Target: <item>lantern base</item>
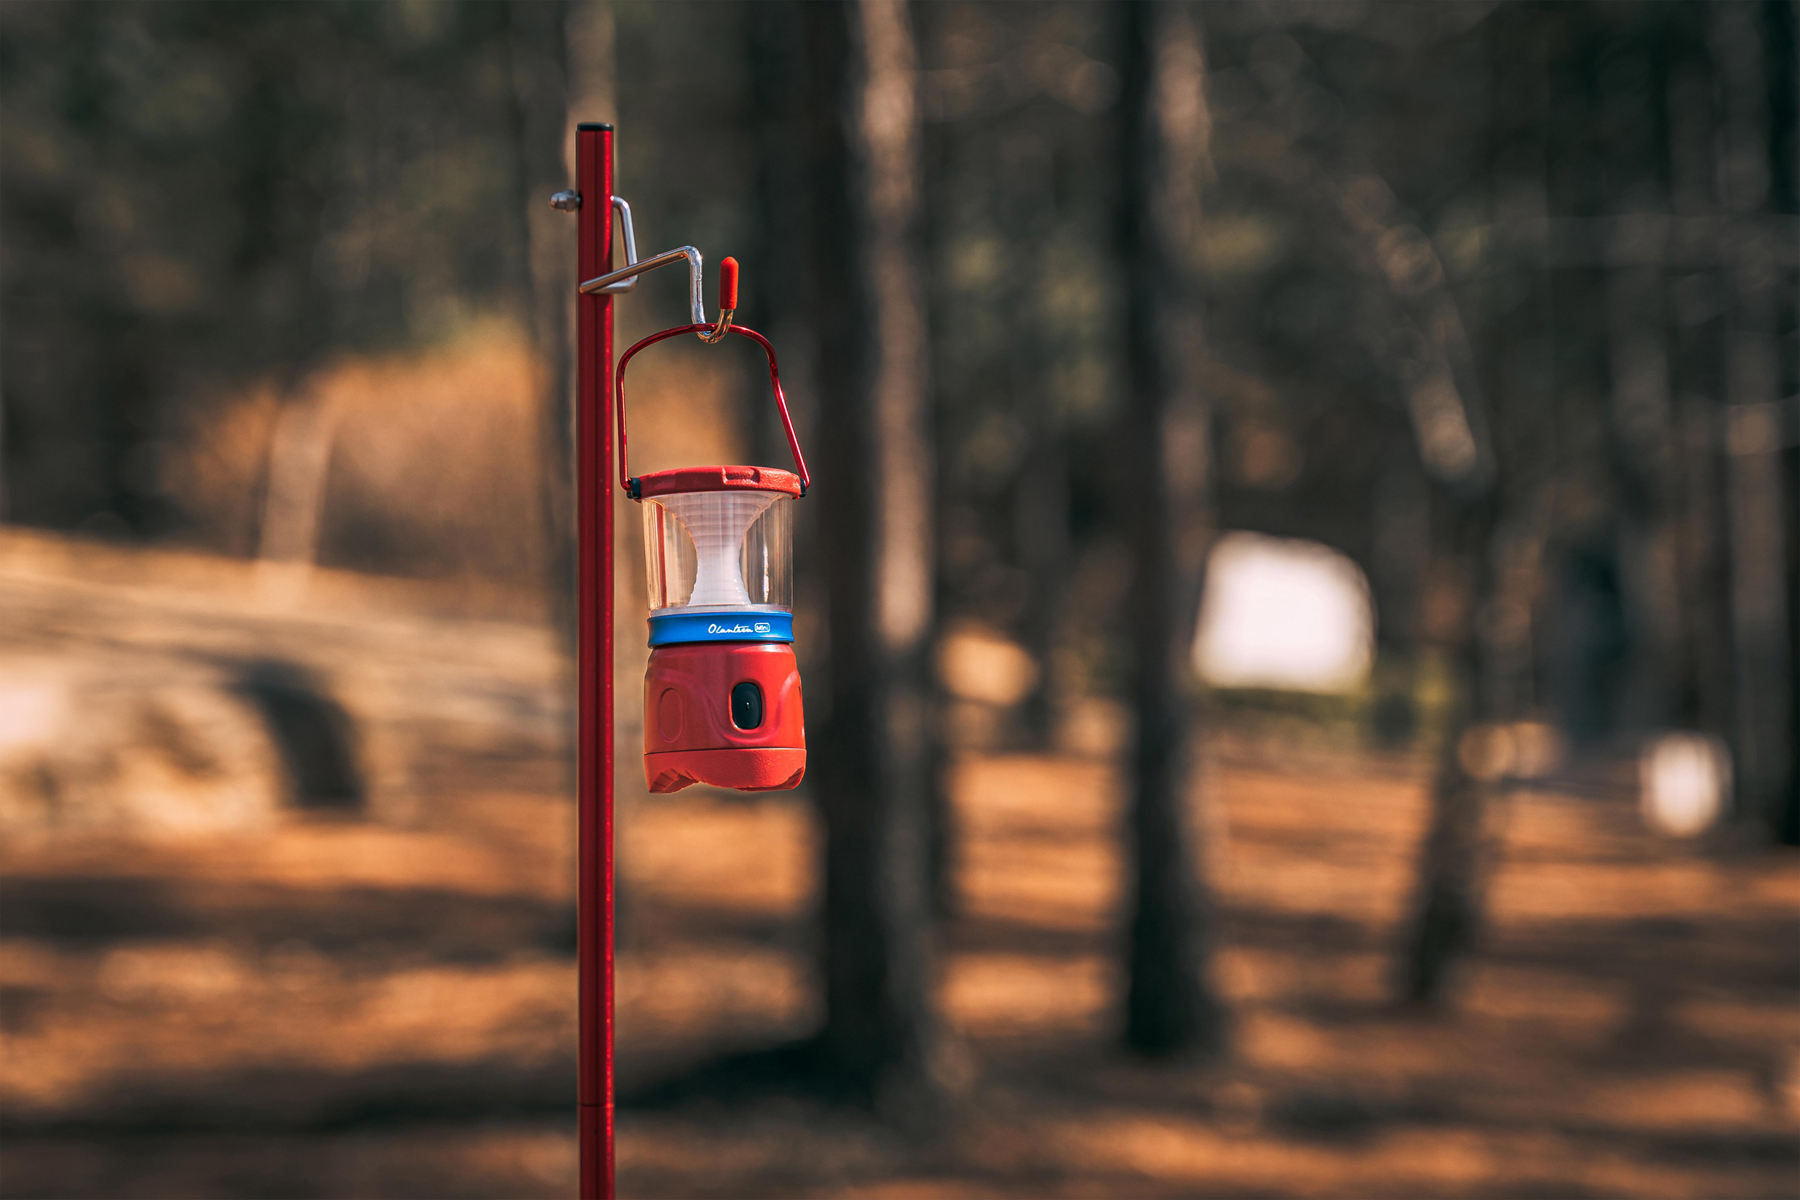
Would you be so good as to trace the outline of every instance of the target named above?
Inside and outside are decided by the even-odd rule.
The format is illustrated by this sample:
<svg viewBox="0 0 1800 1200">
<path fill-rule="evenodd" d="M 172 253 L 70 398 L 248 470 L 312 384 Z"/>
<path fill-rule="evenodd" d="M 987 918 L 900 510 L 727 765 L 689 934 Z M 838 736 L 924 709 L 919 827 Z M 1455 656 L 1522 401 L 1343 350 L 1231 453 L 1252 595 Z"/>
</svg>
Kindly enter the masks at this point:
<svg viewBox="0 0 1800 1200">
<path fill-rule="evenodd" d="M 749 791 L 778 790 L 796 787 L 804 774 L 806 750 L 801 684 L 792 645 L 772 642 L 707 642 L 653 647 L 645 679 L 644 736 L 646 782 L 653 793 L 672 792 L 696 783 Z"/>
<path fill-rule="evenodd" d="M 672 751 L 644 755 L 646 778 L 651 792 L 660 794 L 678 791 L 697 783 L 743 791 L 787 790 L 798 786 L 805 773 L 806 751 L 802 748 L 725 748 L 721 749 Z"/>
</svg>

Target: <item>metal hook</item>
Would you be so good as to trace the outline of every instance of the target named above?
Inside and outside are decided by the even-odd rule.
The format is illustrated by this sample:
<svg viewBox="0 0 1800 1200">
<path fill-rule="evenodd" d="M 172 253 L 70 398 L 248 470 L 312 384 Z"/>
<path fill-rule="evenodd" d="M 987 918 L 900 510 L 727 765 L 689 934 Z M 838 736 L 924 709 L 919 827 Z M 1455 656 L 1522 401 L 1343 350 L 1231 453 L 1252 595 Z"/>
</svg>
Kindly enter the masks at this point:
<svg viewBox="0 0 1800 1200">
<path fill-rule="evenodd" d="M 720 313 L 719 320 L 709 332 L 702 332 L 698 335 L 702 341 L 711 344 L 715 344 L 723 340 L 732 328 L 732 320 L 736 309 L 723 309 Z"/>
<path fill-rule="evenodd" d="M 694 246 L 684 246 L 658 254 L 643 260 L 638 260 L 630 205 L 615 194 L 612 204 L 622 227 L 627 263 L 624 267 L 581 283 L 578 289 L 580 294 L 619 294 L 633 290 L 639 276 L 651 270 L 680 261 L 687 262 L 689 277 L 689 296 L 692 324 L 709 327 L 697 334 L 705 342 L 716 343 L 724 339 L 730 329 L 734 310 L 724 310 L 716 323 L 706 321 L 704 298 L 704 264 L 702 254 Z M 551 199 L 552 206 L 569 212 L 579 205 L 579 197 L 570 192 L 559 192 Z"/>
<path fill-rule="evenodd" d="M 639 263 L 631 210 L 627 201 L 616 195 L 611 198 L 612 208 L 617 216 L 624 243 L 625 255 L 628 266 L 635 266 Z M 573 213 L 580 210 L 582 203 L 582 196 L 577 190 L 567 189 L 553 194 L 549 202 L 551 207 L 559 211 Z M 608 294 L 620 294 L 630 292 L 636 285 L 638 278 L 634 275 L 622 282 L 615 282 L 594 290 Z"/>
<path fill-rule="evenodd" d="M 631 211 L 629 204 L 621 197 L 615 195 L 610 199 L 613 209 L 618 218 L 623 240 L 627 264 L 634 265 L 638 263 L 638 257 Z M 607 294 L 621 294 L 629 292 L 636 286 L 637 279 L 635 275 L 628 280 L 603 287 L 597 290 Z"/>
</svg>

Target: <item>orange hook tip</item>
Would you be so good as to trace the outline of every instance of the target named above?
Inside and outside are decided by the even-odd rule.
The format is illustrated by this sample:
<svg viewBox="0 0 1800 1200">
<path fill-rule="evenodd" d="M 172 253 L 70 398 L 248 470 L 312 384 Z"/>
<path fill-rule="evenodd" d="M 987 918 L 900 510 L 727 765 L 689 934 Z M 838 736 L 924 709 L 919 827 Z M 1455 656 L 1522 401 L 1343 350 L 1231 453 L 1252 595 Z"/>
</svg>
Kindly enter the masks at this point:
<svg viewBox="0 0 1800 1200">
<path fill-rule="evenodd" d="M 727 257 L 720 262 L 719 293 L 719 308 L 726 311 L 733 310 L 737 307 L 738 293 L 739 264 L 735 258 Z"/>
</svg>

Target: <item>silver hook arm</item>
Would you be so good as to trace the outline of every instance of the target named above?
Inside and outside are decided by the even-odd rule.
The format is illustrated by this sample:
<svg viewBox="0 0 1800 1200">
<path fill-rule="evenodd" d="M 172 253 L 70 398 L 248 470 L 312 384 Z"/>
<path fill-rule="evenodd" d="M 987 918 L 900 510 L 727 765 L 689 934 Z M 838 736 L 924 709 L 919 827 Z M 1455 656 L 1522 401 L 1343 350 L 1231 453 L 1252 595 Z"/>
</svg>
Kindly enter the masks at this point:
<svg viewBox="0 0 1800 1200">
<path fill-rule="evenodd" d="M 627 268 L 639 266 L 631 208 L 623 198 L 615 195 L 611 199 L 613 209 L 618 218 L 623 238 Z M 621 294 L 629 292 L 636 286 L 637 278 L 634 274 L 628 279 L 610 284 L 595 290 L 608 294 Z"/>
<path fill-rule="evenodd" d="M 630 205 L 622 197 L 615 195 L 611 199 L 611 205 L 618 218 L 624 242 L 627 267 L 639 266 L 639 262 L 631 210 Z M 550 200 L 550 206 L 559 211 L 572 213 L 579 211 L 582 201 L 581 193 L 570 189 L 565 189 L 554 194 Z M 609 294 L 629 293 L 635 286 L 638 278 L 634 275 L 621 282 L 616 282 L 594 289 Z M 583 286 L 582 291 L 587 292 L 590 288 Z"/>
<path fill-rule="evenodd" d="M 661 253 L 581 283 L 578 290 L 582 294 L 628 291 L 635 284 L 637 276 L 660 267 L 682 261 L 688 263 L 690 290 L 690 304 L 694 324 L 707 324 L 703 296 L 703 258 L 698 249 L 689 245 Z"/>
<path fill-rule="evenodd" d="M 691 320 L 694 325 L 707 325 L 704 300 L 704 266 L 702 254 L 695 247 L 687 246 L 664 252 L 643 260 L 638 259 L 631 209 L 624 199 L 615 195 L 610 200 L 619 220 L 624 242 L 626 266 L 581 283 L 578 289 L 581 294 L 622 294 L 634 289 L 640 275 L 652 270 L 684 260 L 688 264 Z M 722 340 L 730 326 L 732 312 L 722 312 L 715 328 L 697 333 L 702 340 L 713 343 Z M 552 199 L 552 205 L 567 212 L 579 207 L 579 197 L 572 192 L 563 192 Z"/>
</svg>

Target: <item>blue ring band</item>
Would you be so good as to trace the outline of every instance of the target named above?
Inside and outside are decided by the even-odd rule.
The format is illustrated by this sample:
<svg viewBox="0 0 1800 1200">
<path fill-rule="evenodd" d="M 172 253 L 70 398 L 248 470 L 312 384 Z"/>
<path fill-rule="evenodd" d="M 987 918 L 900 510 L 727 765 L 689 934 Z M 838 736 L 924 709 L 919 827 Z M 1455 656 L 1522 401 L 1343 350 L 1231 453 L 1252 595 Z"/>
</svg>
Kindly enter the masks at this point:
<svg viewBox="0 0 1800 1200">
<path fill-rule="evenodd" d="M 649 616 L 649 647 L 674 644 L 714 642 L 765 642 L 792 643 L 793 616 L 789 613 L 781 612 L 752 611 L 743 613 L 671 613 Z"/>
</svg>

